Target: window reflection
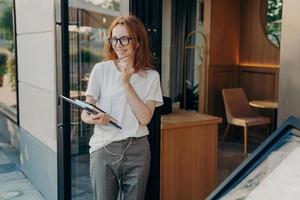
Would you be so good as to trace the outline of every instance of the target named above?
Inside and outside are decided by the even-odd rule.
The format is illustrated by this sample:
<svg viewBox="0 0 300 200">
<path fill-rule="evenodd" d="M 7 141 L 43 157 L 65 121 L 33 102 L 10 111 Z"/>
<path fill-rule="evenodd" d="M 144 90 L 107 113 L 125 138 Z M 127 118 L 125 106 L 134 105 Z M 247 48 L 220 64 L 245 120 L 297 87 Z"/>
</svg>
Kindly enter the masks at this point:
<svg viewBox="0 0 300 200">
<path fill-rule="evenodd" d="M 268 0 L 267 3 L 267 11 L 265 19 L 266 21 L 266 26 L 265 24 L 266 32 L 267 36 L 270 41 L 277 47 L 281 46 L 280 45 L 281 35 L 282 12 L 283 2 L 282 0 Z"/>
<path fill-rule="evenodd" d="M 90 72 L 95 64 L 103 60 L 102 50 L 104 46 L 104 43 L 107 38 L 109 25 L 115 17 L 103 13 L 99 13 L 76 7 L 69 7 L 69 19 L 70 23 L 69 27 L 70 59 L 70 97 L 84 100 L 85 96 L 84 96 L 89 78 Z M 71 115 L 71 129 L 72 133 L 71 144 L 71 152 L 73 155 L 85 153 L 88 153 L 88 141 L 92 133 L 92 127 L 83 123 L 80 119 L 81 110 L 71 107 L 72 110 Z"/>
<path fill-rule="evenodd" d="M 108 29 L 111 23 L 120 13 L 120 0 L 77 0 L 79 1 L 69 0 L 69 33 L 70 75 L 70 98 L 85 100 L 85 94 L 91 70 L 95 64 L 102 61 L 103 59 L 102 51 L 108 35 Z M 71 173 L 72 177 L 71 184 L 72 199 L 92 199 L 92 191 L 89 172 L 89 147 L 88 143 L 93 131 L 93 126 L 83 123 L 80 118 L 81 110 L 71 106 L 71 133 L 70 138 L 71 144 L 70 148 L 71 152 Z"/>
<path fill-rule="evenodd" d="M 86 0 L 84 1 L 89 2 L 97 6 L 99 6 L 103 8 L 112 10 L 119 11 L 120 9 L 120 0 Z"/>
<path fill-rule="evenodd" d="M 14 35 L 13 12 L 13 0 L 0 0 L 0 106 L 5 108 L 10 111 L 16 113 L 17 102 L 16 99 L 16 73 L 15 50 Z"/>
</svg>

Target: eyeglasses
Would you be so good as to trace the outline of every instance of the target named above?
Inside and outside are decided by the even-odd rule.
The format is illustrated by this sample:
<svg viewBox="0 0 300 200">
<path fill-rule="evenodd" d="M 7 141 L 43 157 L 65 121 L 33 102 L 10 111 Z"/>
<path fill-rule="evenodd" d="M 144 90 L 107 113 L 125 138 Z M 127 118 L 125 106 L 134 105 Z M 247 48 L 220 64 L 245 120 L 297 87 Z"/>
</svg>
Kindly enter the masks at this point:
<svg viewBox="0 0 300 200">
<path fill-rule="evenodd" d="M 130 37 L 126 37 L 116 38 L 112 37 L 114 38 L 108 38 L 108 40 L 111 46 L 116 46 L 118 42 L 119 40 L 119 42 L 122 46 L 126 46 L 129 45 L 130 41 L 131 40 L 134 38 Z"/>
</svg>

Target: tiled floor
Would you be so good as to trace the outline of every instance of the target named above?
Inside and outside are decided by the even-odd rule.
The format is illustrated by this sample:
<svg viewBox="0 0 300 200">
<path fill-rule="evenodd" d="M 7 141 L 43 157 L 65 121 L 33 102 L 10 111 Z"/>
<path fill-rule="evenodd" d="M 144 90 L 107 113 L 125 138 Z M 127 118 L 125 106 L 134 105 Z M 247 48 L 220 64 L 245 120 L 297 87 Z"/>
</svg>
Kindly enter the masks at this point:
<svg viewBox="0 0 300 200">
<path fill-rule="evenodd" d="M 18 168 L 19 165 L 17 156 L 18 154 L 14 148 L 9 145 L 3 138 L 0 138 L 0 200 L 10 199 L 17 200 L 45 200 L 42 196 Z M 14 162 L 15 159 L 17 162 Z"/>
<path fill-rule="evenodd" d="M 90 178 L 89 171 L 89 154 L 83 154 L 85 155 L 72 156 L 71 162 L 72 170 L 72 200 L 88 200 L 92 199 L 92 191 Z"/>
</svg>

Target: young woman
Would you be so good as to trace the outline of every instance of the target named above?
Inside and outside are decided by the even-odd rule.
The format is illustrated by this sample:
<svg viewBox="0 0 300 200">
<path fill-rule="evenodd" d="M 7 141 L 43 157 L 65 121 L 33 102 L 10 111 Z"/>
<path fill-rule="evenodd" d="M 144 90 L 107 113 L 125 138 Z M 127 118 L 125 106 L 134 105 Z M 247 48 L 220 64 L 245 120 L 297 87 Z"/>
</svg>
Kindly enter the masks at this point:
<svg viewBox="0 0 300 200">
<path fill-rule="evenodd" d="M 96 64 L 91 73 L 86 95 L 86 101 L 98 106 L 108 114 L 93 115 L 83 110 L 81 117 L 84 122 L 90 124 L 95 124 L 94 133 L 90 140 L 90 171 L 95 200 L 117 199 L 119 196 L 126 200 L 140 200 L 144 199 L 145 192 L 148 178 L 150 163 L 150 151 L 147 136 L 149 133 L 147 126 L 153 116 L 154 108 L 163 104 L 161 91 L 159 74 L 153 68 L 152 63 L 152 55 L 149 48 L 148 36 L 144 26 L 140 20 L 133 15 L 117 17 L 111 25 L 109 31 L 109 38 L 105 45 L 104 52 L 106 56 L 106 61 Z M 111 117 L 113 117 L 122 128 L 120 129 L 110 124 Z"/>
</svg>

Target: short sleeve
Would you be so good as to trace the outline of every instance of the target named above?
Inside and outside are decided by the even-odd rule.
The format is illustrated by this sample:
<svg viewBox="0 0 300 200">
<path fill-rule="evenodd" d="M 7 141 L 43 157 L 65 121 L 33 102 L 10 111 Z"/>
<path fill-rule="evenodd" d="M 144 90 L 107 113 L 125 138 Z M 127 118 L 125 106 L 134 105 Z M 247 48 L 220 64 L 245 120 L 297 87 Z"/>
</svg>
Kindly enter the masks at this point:
<svg viewBox="0 0 300 200">
<path fill-rule="evenodd" d="M 156 71 L 155 74 L 155 76 L 150 87 L 149 91 L 146 96 L 144 102 L 151 100 L 155 101 L 155 107 L 157 107 L 163 105 L 163 101 L 161 88 L 159 75 Z"/>
<path fill-rule="evenodd" d="M 92 70 L 89 78 L 88 85 L 87 89 L 85 93 L 85 96 L 91 96 L 96 100 L 98 100 L 100 96 L 100 80 L 99 73 L 97 73 L 97 65 L 95 65 Z"/>
</svg>

